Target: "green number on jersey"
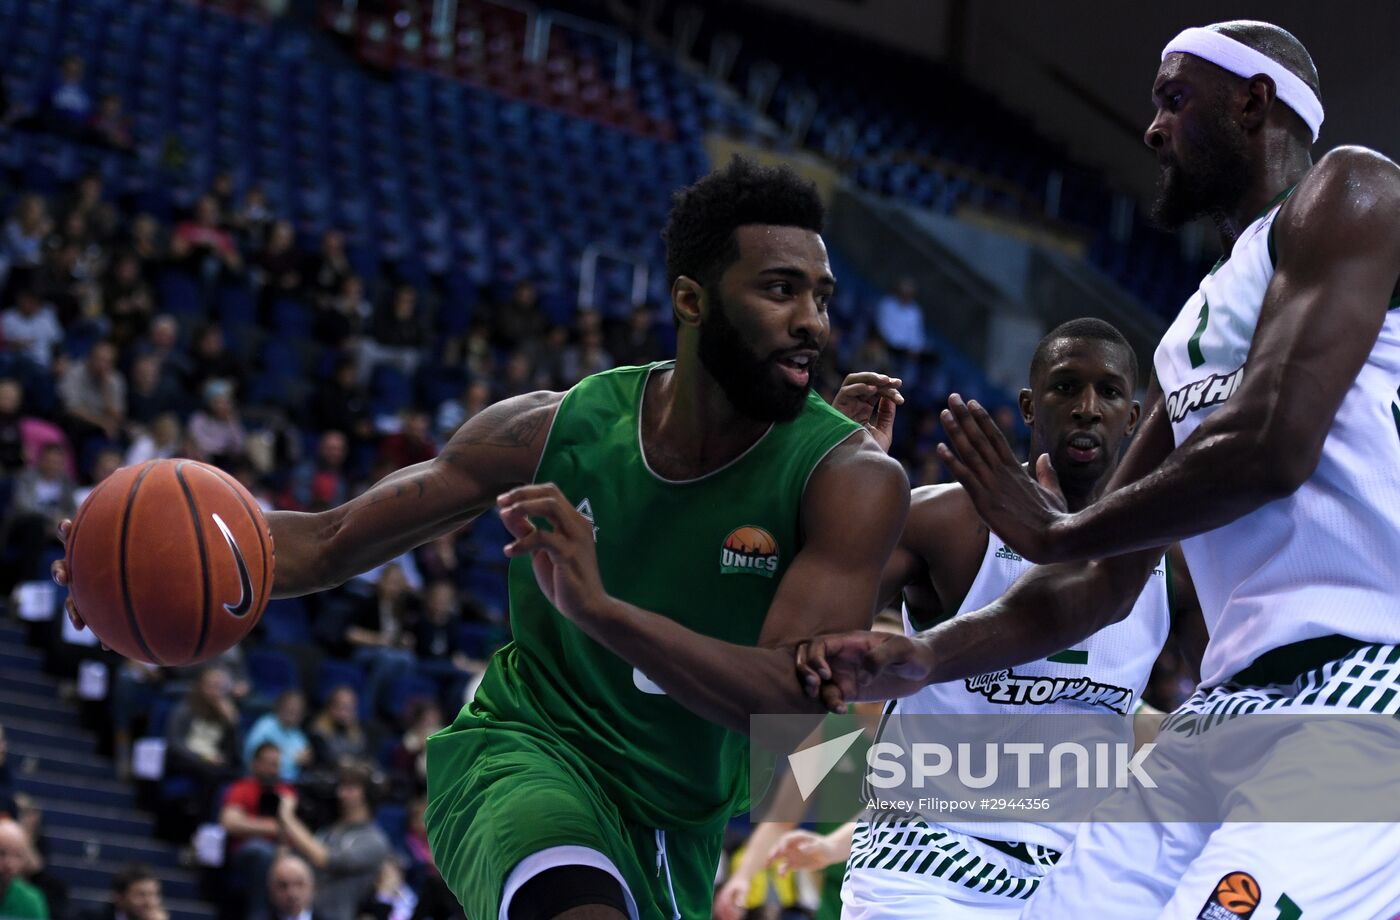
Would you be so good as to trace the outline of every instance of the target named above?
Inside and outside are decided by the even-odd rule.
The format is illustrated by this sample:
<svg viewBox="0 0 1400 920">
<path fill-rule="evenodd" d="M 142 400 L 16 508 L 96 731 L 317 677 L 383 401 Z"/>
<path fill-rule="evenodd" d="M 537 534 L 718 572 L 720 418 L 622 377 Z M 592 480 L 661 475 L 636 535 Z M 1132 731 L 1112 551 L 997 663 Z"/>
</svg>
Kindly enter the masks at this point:
<svg viewBox="0 0 1400 920">
<path fill-rule="evenodd" d="M 1200 340 L 1207 327 L 1209 319 L 1209 305 L 1203 294 L 1203 303 L 1199 316 L 1199 323 L 1194 333 L 1188 342 L 1188 355 L 1192 368 L 1198 368 L 1206 362 L 1200 346 Z"/>
</svg>

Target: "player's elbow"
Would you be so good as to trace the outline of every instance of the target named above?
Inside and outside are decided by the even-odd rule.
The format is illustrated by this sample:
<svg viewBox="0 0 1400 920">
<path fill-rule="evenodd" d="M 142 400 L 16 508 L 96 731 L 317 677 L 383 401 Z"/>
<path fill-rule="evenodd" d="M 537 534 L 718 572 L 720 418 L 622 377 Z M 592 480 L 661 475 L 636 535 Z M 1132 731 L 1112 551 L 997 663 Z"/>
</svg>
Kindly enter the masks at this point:
<svg viewBox="0 0 1400 920">
<path fill-rule="evenodd" d="M 1315 472 L 1320 461 L 1322 443 L 1311 444 L 1312 439 L 1298 432 L 1265 429 L 1257 435 L 1251 453 L 1251 462 L 1240 466 L 1246 472 L 1249 486 L 1264 499 L 1270 501 L 1286 498 L 1294 494 Z"/>
</svg>

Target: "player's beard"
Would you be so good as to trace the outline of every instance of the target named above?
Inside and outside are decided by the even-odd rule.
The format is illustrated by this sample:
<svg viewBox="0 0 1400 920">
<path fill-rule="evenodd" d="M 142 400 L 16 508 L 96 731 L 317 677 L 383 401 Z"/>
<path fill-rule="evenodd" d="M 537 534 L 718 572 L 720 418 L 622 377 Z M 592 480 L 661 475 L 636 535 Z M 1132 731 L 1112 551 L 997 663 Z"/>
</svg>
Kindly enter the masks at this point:
<svg viewBox="0 0 1400 920">
<path fill-rule="evenodd" d="M 1162 164 L 1158 176 L 1158 193 L 1152 208 L 1151 216 L 1154 223 L 1167 230 L 1174 230 L 1199 216 L 1229 211 L 1249 188 L 1251 173 L 1246 142 L 1238 127 L 1230 123 L 1222 103 L 1203 132 L 1204 138 L 1195 146 L 1198 152 L 1189 171 L 1180 161 L 1174 159 Z"/>
<path fill-rule="evenodd" d="M 776 358 L 761 356 L 751 349 L 729 318 L 728 309 L 720 295 L 711 289 L 712 308 L 700 327 L 699 358 L 708 372 L 719 384 L 729 402 L 744 416 L 760 422 L 786 422 L 796 418 L 804 406 L 811 381 L 817 378 L 819 359 L 810 365 L 807 386 L 798 387 L 787 381 L 778 369 Z"/>
</svg>

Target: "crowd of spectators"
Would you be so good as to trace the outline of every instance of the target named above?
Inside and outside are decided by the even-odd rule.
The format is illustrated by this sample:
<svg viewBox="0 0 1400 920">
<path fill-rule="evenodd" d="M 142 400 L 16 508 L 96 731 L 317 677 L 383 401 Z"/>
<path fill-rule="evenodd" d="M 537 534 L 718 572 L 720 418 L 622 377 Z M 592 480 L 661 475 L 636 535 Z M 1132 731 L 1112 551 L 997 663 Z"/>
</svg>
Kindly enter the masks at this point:
<svg viewBox="0 0 1400 920">
<path fill-rule="evenodd" d="M 43 577 L 61 550 L 57 529 L 96 484 L 121 466 L 177 456 L 209 461 L 235 474 L 265 509 L 318 510 L 341 504 L 387 473 L 432 458 L 455 429 L 495 401 L 539 388 L 560 389 L 615 365 L 647 363 L 671 355 L 670 310 L 647 303 L 605 315 L 580 309 L 562 323 L 530 280 L 481 291 L 469 321 L 450 335 L 439 320 L 448 291 L 443 278 L 408 277 L 352 257 L 345 234 L 334 229 L 310 236 L 271 210 L 263 190 L 218 174 L 203 195 L 158 214 L 142 208 L 150 198 L 112 187 L 94 171 L 65 186 L 34 188 L 16 174 L 0 174 L 0 592 Z M 422 825 L 425 739 L 457 711 L 492 653 L 507 640 L 502 528 L 489 516 L 322 595 L 270 610 L 250 640 L 199 671 L 141 665 L 64 639 L 58 617 L 45 635 L 51 669 L 72 680 L 82 660 L 105 661 L 110 673 L 98 720 L 126 777 L 140 738 L 164 741 L 160 777 L 145 788 L 167 837 L 184 844 L 200 823 L 222 828 L 226 850 L 218 881 L 228 917 L 398 920 L 458 915 L 459 909 L 433 868 Z M 830 398 L 848 368 L 904 372 L 930 408 L 949 385 L 923 335 L 921 308 L 901 289 L 898 310 L 882 310 L 869 330 L 839 321 L 816 387 Z M 80 59 L 71 58 L 37 111 L 0 103 L 0 129 L 53 131 L 85 145 L 128 151 L 132 135 L 119 98 L 93 96 Z M 0 824 L 0 913 L 30 903 L 30 882 L 56 919 L 68 915 L 59 884 L 44 873 L 38 825 Z M 936 412 L 912 410 L 902 413 L 895 451 L 918 483 L 943 480 L 932 448 L 940 437 Z M 158 879 L 139 865 L 114 877 L 113 916 L 164 920 Z M 289 685 L 264 686 L 249 660 L 270 649 L 295 668 Z M 19 799 L 0 802 L 0 815 L 23 812 Z M 401 809 L 384 822 L 384 802 Z"/>
</svg>

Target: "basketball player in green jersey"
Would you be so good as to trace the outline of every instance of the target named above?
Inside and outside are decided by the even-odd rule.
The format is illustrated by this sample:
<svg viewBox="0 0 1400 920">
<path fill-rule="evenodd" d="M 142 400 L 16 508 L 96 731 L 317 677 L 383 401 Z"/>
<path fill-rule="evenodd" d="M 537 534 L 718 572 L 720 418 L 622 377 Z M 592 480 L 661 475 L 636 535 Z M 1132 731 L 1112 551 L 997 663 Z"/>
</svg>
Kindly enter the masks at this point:
<svg viewBox="0 0 1400 920">
<path fill-rule="evenodd" d="M 567 393 L 535 393 L 501 401 L 466 422 L 434 460 L 396 472 L 347 504 L 319 514 L 269 513 L 276 553 L 275 596 L 323 591 L 455 528 L 495 505 L 516 538 L 507 548 L 513 641 L 492 660 L 474 701 L 428 745 L 429 833 L 437 864 L 471 919 L 708 917 L 725 822 L 748 806 L 747 732 L 750 713 L 822 711 L 802 690 L 791 668 L 796 640 L 812 634 L 867 627 L 874 613 L 879 575 L 902 527 L 909 503 L 905 473 L 864 432 L 809 390 L 828 332 L 827 304 L 835 284 L 821 236 L 823 208 L 814 188 L 790 172 L 737 161 L 678 194 L 664 234 L 679 343 L 675 362 L 614 370 L 584 380 Z"/>
</svg>

